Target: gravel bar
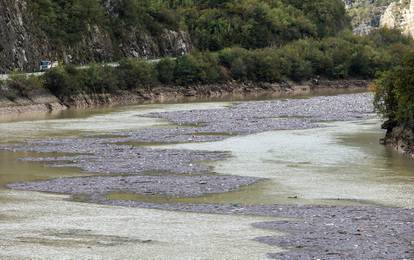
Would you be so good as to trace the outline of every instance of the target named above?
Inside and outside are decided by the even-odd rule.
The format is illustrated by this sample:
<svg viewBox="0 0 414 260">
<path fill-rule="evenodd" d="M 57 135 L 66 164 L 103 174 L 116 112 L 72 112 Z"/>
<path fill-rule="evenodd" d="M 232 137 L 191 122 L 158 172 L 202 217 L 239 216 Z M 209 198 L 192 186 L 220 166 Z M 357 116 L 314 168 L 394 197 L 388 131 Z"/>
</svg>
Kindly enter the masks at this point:
<svg viewBox="0 0 414 260">
<path fill-rule="evenodd" d="M 42 191 L 75 195 L 86 194 L 90 202 L 108 205 L 221 214 L 234 214 L 267 216 L 290 219 L 282 221 L 272 221 L 253 224 L 257 228 L 287 232 L 282 236 L 272 236 L 255 238 L 260 242 L 285 248 L 285 252 L 274 254 L 270 252 L 268 256 L 277 259 L 414 259 L 414 209 L 383 207 L 295 205 L 256 205 L 198 204 L 150 203 L 139 201 L 108 200 L 106 195 L 113 192 L 121 192 L 145 195 L 157 195 L 177 197 L 195 197 L 207 194 L 233 191 L 243 186 L 257 183 L 260 179 L 249 177 L 215 175 L 204 162 L 224 160 L 232 155 L 225 152 L 217 152 L 161 149 L 137 145 L 141 143 L 169 143 L 218 141 L 236 135 L 245 135 L 274 130 L 320 128 L 322 123 L 332 121 L 347 121 L 374 118 L 371 93 L 343 95 L 269 101 L 241 102 L 227 108 L 156 113 L 145 116 L 165 119 L 175 124 L 167 128 L 155 128 L 111 133 L 106 137 L 59 138 L 31 141 L 21 144 L 0 146 L 2 150 L 47 153 L 58 153 L 63 155 L 24 158 L 24 160 L 42 162 L 54 167 L 77 167 L 86 172 L 102 174 L 101 176 L 62 178 L 38 182 L 9 184 L 11 189 Z M 151 172 L 157 175 L 147 175 Z"/>
</svg>

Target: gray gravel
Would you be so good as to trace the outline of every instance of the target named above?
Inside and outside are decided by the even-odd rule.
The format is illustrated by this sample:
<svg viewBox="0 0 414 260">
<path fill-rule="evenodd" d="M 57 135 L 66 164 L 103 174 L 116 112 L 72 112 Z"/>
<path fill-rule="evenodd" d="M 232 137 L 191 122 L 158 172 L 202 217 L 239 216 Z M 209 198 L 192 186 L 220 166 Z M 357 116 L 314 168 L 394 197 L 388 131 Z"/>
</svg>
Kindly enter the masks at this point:
<svg viewBox="0 0 414 260">
<path fill-rule="evenodd" d="M 155 149 L 140 147 L 135 147 L 131 145 L 118 145 L 109 143 L 105 143 L 107 139 L 83 138 L 70 138 L 66 139 L 55 139 L 31 142 L 23 145 L 6 146 L 2 148 L 13 151 L 26 151 L 44 153 L 64 153 L 69 155 L 64 156 L 46 157 L 35 157 L 23 158 L 27 161 L 33 161 L 44 162 L 53 167 L 77 167 L 87 172 L 96 173 L 136 174 L 152 172 L 166 172 L 180 174 L 211 173 L 211 167 L 201 163 L 201 161 L 213 161 L 222 160 L 230 156 L 228 153 L 220 152 L 197 151 L 181 150 Z M 75 154 L 71 156 L 68 154 Z"/>
<path fill-rule="evenodd" d="M 228 176 L 219 175 L 201 176 L 186 176 L 160 175 L 158 176 L 104 176 L 73 178 L 62 178 L 44 181 L 25 183 L 17 183 L 8 185 L 9 188 L 20 190 L 27 190 L 60 193 L 76 195 L 83 194 L 106 194 L 114 192 L 122 192 L 146 195 L 159 195 L 173 197 L 194 197 L 206 194 L 227 192 L 236 190 L 242 186 L 253 184 L 261 179 L 250 177 Z"/>
<path fill-rule="evenodd" d="M 208 204 L 157 204 L 134 201 L 111 201 L 99 196 L 94 196 L 91 201 L 98 203 L 110 205 L 158 209 L 191 212 L 223 214 L 270 216 L 281 218 L 291 218 L 290 220 L 262 222 L 253 225 L 258 228 L 273 230 L 286 233 L 285 235 L 261 237 L 255 238 L 259 242 L 287 249 L 287 251 L 280 253 L 269 253 L 268 256 L 275 259 L 382 259 L 414 259 L 414 209 L 393 208 L 385 207 L 340 206 L 292 205 L 238 205 Z"/>
<path fill-rule="evenodd" d="M 365 119 L 373 117 L 372 94 L 368 93 L 316 97 L 305 99 L 291 99 L 267 101 L 259 101 L 238 103 L 228 108 L 201 110 L 196 110 L 156 113 L 152 113 L 145 116 L 152 117 L 161 118 L 185 127 L 178 127 L 158 129 L 149 129 L 133 132 L 118 132 L 113 134 L 124 136 L 130 141 L 145 142 L 161 142 L 165 143 L 188 142 L 201 142 L 222 140 L 228 137 L 228 134 L 233 135 L 244 135 L 257 133 L 274 130 L 307 129 L 321 126 L 320 122 L 333 121 L 347 121 Z M 196 134 L 205 133 L 206 135 L 200 136 Z"/>
</svg>

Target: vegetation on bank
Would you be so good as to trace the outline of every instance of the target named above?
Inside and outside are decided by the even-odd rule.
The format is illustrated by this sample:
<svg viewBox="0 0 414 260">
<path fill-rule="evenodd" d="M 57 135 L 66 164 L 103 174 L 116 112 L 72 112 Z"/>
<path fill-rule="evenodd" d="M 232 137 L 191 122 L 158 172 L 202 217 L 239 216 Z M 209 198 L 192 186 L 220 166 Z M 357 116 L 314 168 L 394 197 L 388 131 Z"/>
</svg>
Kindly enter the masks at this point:
<svg viewBox="0 0 414 260">
<path fill-rule="evenodd" d="M 30 93 L 34 91 L 39 90 L 45 87 L 43 77 L 33 76 L 26 77 L 25 75 L 19 74 L 17 72 L 12 74 L 8 80 L 0 81 L 0 97 L 4 97 L 12 101 L 14 101 L 21 97 L 28 97 Z"/>
<path fill-rule="evenodd" d="M 414 130 L 414 52 L 412 52 L 405 56 L 400 64 L 386 71 L 381 73 L 375 83 L 375 103 L 377 108 L 388 121 L 384 124 L 384 128 L 391 129 L 396 126 L 402 126 L 402 127 Z"/>
<path fill-rule="evenodd" d="M 121 61 L 119 66 L 115 67 L 95 64 L 85 69 L 79 69 L 71 65 L 62 66 L 52 69 L 39 78 L 32 77 L 28 78 L 14 76 L 4 84 L 16 90 L 22 95 L 29 90 L 43 86 L 62 99 L 83 93 L 91 94 L 108 93 L 117 93 L 121 91 L 131 91 L 158 86 L 182 86 L 198 84 L 217 84 L 233 81 L 243 82 L 248 81 L 256 82 L 277 83 L 289 81 L 305 81 L 317 77 L 333 79 L 360 78 L 372 79 L 378 71 L 383 71 L 399 65 L 407 52 L 414 51 L 413 40 L 403 36 L 397 31 L 383 29 L 377 31 L 366 37 L 357 36 L 345 31 L 335 37 L 326 37 L 322 39 L 309 38 L 293 41 L 280 47 L 271 47 L 260 49 L 247 49 L 239 47 L 228 48 L 215 52 L 206 51 L 202 52 L 196 52 L 174 59 L 165 57 L 156 63 L 151 63 L 144 60 L 134 59 L 125 59 Z M 383 86 L 387 79 L 383 76 L 379 86 Z M 386 93 L 387 87 L 394 89 L 393 85 L 384 87 L 382 93 Z M 388 107 L 380 107 L 382 111 L 389 111 Z M 389 72 L 382 75 L 394 74 Z"/>
<path fill-rule="evenodd" d="M 121 90 L 133 91 L 137 89 L 168 85 L 220 84 L 228 81 L 247 81 L 273 83 L 277 83 L 289 81 L 305 81 L 317 76 L 332 79 L 359 78 L 369 79 L 374 77 L 375 73 L 399 64 L 402 58 L 409 49 L 414 50 L 413 40 L 401 35 L 398 31 L 383 29 L 375 32 L 368 37 L 356 36 L 349 32 L 345 32 L 336 37 L 329 37 L 321 39 L 310 39 L 294 41 L 281 47 L 273 47 L 250 50 L 238 47 L 224 49 L 217 52 L 195 52 L 175 59 L 169 58 L 163 58 L 157 63 L 150 63 L 143 60 L 131 59 L 121 60 L 119 68 L 97 65 L 93 65 L 89 68 L 80 70 L 70 66 L 59 67 L 48 72 L 44 75 L 45 86 L 55 94 L 62 97 L 84 93 L 115 93 Z"/>
</svg>

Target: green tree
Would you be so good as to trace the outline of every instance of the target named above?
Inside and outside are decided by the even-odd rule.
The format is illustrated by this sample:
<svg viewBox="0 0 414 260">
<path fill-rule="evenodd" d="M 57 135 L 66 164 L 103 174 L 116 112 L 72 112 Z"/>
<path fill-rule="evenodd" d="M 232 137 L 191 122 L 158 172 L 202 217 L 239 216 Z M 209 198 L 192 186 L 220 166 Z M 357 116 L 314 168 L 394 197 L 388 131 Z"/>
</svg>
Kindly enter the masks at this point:
<svg viewBox="0 0 414 260">
<path fill-rule="evenodd" d="M 408 127 L 414 130 L 414 51 L 405 57 L 401 65 L 393 68 L 380 74 L 375 83 L 375 101 L 376 107 L 383 116 L 389 120 L 388 125 L 396 125 L 396 124 Z"/>
</svg>

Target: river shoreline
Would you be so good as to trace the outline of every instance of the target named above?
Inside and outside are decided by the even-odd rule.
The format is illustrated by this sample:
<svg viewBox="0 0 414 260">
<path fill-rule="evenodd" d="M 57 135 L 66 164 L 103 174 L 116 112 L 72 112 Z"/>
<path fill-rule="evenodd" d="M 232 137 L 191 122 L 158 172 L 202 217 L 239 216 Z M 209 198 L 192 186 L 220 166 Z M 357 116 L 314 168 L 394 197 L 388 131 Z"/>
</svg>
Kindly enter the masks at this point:
<svg viewBox="0 0 414 260">
<path fill-rule="evenodd" d="M 128 105 L 148 103 L 159 103 L 177 101 L 193 101 L 204 98 L 207 99 L 214 99 L 230 97 L 234 98 L 255 97 L 273 97 L 303 95 L 309 94 L 315 91 L 326 90 L 366 90 L 371 82 L 366 80 L 340 80 L 334 81 L 322 80 L 317 84 L 310 82 L 301 84 L 287 83 L 282 84 L 258 83 L 246 82 L 248 83 L 231 82 L 220 84 L 207 85 L 179 86 L 167 86 L 142 89 L 134 91 L 121 92 L 117 94 L 88 94 L 60 99 L 48 91 L 43 89 L 30 92 L 24 96 L 7 98 L 7 94 L 0 98 L 0 120 L 6 120 L 9 118 L 17 118 L 29 114 L 36 114 L 57 113 L 69 109 L 83 109 L 123 105 Z"/>
<path fill-rule="evenodd" d="M 391 147 L 399 153 L 410 158 L 414 159 L 414 134 L 413 130 L 406 127 L 395 127 L 391 129 L 388 129 L 385 137 L 382 141 L 383 144 Z"/>
</svg>

